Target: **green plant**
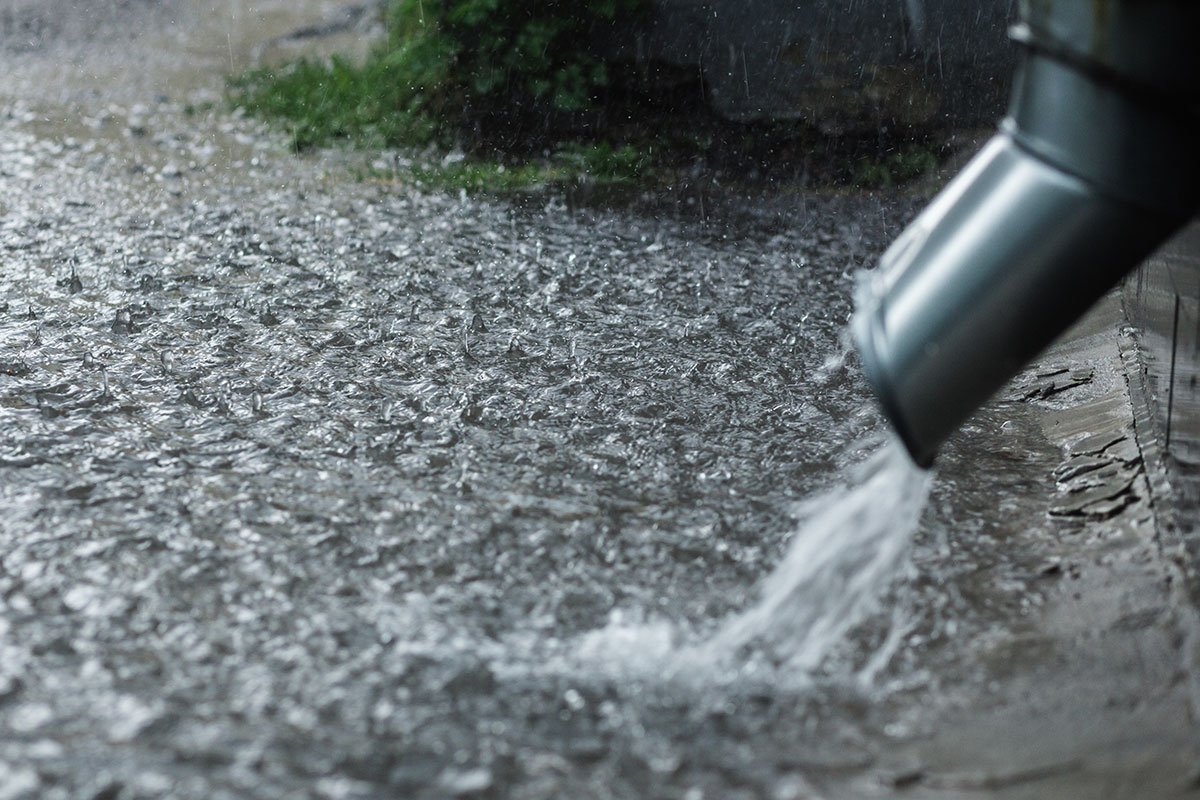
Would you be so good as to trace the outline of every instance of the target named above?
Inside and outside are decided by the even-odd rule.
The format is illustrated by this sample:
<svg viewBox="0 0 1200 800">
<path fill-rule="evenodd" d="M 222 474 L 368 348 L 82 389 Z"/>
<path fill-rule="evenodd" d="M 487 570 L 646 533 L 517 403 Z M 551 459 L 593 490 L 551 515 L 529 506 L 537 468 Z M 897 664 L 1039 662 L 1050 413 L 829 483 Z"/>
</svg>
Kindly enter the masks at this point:
<svg viewBox="0 0 1200 800">
<path fill-rule="evenodd" d="M 471 193 L 507 193 L 546 185 L 584 182 L 607 184 L 653 181 L 661 174 L 656 171 L 651 150 L 625 145 L 615 148 L 609 143 L 586 144 L 571 142 L 562 144 L 551 156 L 528 161 L 501 161 L 465 158 L 409 164 L 403 167 L 376 167 L 355 169 L 354 174 L 362 180 L 396 183 L 414 183 L 418 185 Z"/>
<path fill-rule="evenodd" d="M 888 188 L 898 185 L 927 173 L 936 168 L 938 161 L 936 154 L 926 145 L 919 143 L 912 143 L 900 149 L 891 151 L 874 159 L 865 159 L 859 162 L 853 172 L 853 183 L 866 188 Z"/>
<path fill-rule="evenodd" d="M 930 170 L 938 156 L 925 139 L 830 138 L 799 122 L 737 123 L 718 118 L 704 103 L 703 84 L 693 70 L 667 74 L 669 85 L 687 85 L 688 92 L 664 92 L 659 68 L 610 62 L 619 26 L 635 26 L 651 0 L 392 0 L 387 13 L 388 35 L 360 64 L 341 58 L 301 60 L 275 68 L 253 69 L 229 81 L 229 101 L 288 130 L 297 150 L 343 141 L 366 148 L 432 146 L 441 154 L 393 176 L 371 175 L 372 179 L 408 181 L 470 191 L 509 191 L 530 186 L 577 181 L 601 183 L 654 181 L 673 170 L 710 170 L 728 180 L 810 181 L 884 189 Z M 462 159 L 441 159 L 446 150 L 460 151 Z"/>
<path fill-rule="evenodd" d="M 484 144 L 477 135 L 464 136 L 464 131 L 501 128 L 525 133 L 529 139 L 551 136 L 562 115 L 578 114 L 590 108 L 609 81 L 609 67 L 599 45 L 618 22 L 636 19 L 648 9 L 648 0 L 585 0 L 568 4 L 559 0 L 395 0 L 388 12 L 388 38 L 360 66 L 337 56 L 328 61 L 305 59 L 277 68 L 257 68 L 229 81 L 231 102 L 259 115 L 286 123 L 298 149 L 346 138 L 368 146 L 418 144 L 434 139 L 466 141 L 467 146 Z"/>
<path fill-rule="evenodd" d="M 648 11 L 648 0 L 439 0 L 397 0 L 392 7 L 393 47 L 419 36 L 437 36 L 450 56 L 449 77 L 475 104 L 528 103 L 566 112 L 580 111 L 592 105 L 597 91 L 609 83 L 609 69 L 601 49 L 617 22 L 641 19 Z M 436 7 L 437 17 L 432 19 L 430 6 Z"/>
<path fill-rule="evenodd" d="M 614 147 L 608 140 L 587 144 L 575 142 L 563 146 L 555 155 L 555 160 L 568 166 L 573 172 L 601 182 L 630 181 L 645 178 L 650 174 L 654 161 L 651 148 L 638 148 L 630 144 Z"/>
<path fill-rule="evenodd" d="M 399 50 L 378 51 L 361 66 L 335 55 L 329 62 L 303 58 L 279 68 L 258 68 L 229 81 L 230 101 L 258 115 L 285 123 L 297 149 L 326 144 L 338 139 L 349 139 L 368 146 L 428 143 L 438 132 L 437 119 L 428 112 L 430 94 L 442 83 L 444 63 L 429 51 L 437 44 L 428 40 L 413 41 L 410 46 Z"/>
</svg>

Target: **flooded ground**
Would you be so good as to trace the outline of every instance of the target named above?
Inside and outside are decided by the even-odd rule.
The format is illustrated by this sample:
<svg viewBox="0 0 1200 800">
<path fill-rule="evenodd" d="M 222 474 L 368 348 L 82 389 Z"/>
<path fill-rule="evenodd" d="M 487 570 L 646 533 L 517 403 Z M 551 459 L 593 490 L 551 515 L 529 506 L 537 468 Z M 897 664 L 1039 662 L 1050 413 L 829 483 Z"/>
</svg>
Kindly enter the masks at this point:
<svg viewBox="0 0 1200 800">
<path fill-rule="evenodd" d="M 767 798 L 915 795 L 1095 796 L 1095 786 L 1186 787 L 1194 748 L 1169 571 L 1156 556 L 1144 498 L 1104 528 L 1047 517 L 1064 448 L 1082 435 L 1050 437 L 1021 392 L 986 412 L 945 452 L 911 550 L 882 573 L 881 602 L 818 659 L 792 659 L 806 644 L 787 631 L 711 651 L 736 614 L 752 608 L 817 492 L 855 484 L 886 436 L 843 340 L 856 270 L 867 267 L 918 206 L 907 196 L 834 195 L 739 197 L 715 187 L 601 205 L 550 193 L 497 201 L 356 180 L 348 164 L 391 156 L 290 155 L 281 138 L 216 106 L 223 70 L 246 62 L 257 46 L 337 9 L 338 3 L 145 2 L 83 10 L 70 3 L 9 2 L 0 17 L 6 76 L 0 140 L 0 798 L 542 797 Z M 1114 609 L 1122 649 L 1084 630 L 1097 616 L 1057 610 L 1093 573 L 1094 562 L 1125 570 Z M 1100 364 L 1077 401 L 1107 400 L 1123 383 Z M 1070 680 L 1081 662 L 1105 674 Z"/>
</svg>

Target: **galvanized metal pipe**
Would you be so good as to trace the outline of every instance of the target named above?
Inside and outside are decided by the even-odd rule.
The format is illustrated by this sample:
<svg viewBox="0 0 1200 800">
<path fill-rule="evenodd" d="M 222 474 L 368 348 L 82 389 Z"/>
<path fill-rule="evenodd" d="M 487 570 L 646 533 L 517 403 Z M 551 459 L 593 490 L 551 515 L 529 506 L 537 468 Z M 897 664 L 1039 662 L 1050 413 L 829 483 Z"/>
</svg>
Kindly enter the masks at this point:
<svg viewBox="0 0 1200 800">
<path fill-rule="evenodd" d="M 886 251 L 873 279 L 863 291 L 852 327 L 864 369 L 888 416 L 918 464 L 929 466 L 940 443 L 1014 374 L 1195 213 L 1200 203 L 1200 88 L 1200 50 L 1189 40 L 1200 27 L 1200 3 L 1159 0 L 1043 0 L 1025 3 L 1013 36 L 1025 49 L 1009 113 L 993 138 Z"/>
</svg>

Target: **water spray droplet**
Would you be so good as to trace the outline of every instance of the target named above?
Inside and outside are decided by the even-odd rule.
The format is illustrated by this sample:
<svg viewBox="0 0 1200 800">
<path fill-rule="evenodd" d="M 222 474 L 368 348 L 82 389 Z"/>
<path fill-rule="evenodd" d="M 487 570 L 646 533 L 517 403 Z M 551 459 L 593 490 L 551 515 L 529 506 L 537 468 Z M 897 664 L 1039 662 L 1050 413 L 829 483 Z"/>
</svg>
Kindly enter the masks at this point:
<svg viewBox="0 0 1200 800">
<path fill-rule="evenodd" d="M 111 327 L 112 331 L 116 333 L 129 333 L 133 332 L 133 325 L 130 313 L 128 309 L 122 308 L 117 311 Z"/>
</svg>

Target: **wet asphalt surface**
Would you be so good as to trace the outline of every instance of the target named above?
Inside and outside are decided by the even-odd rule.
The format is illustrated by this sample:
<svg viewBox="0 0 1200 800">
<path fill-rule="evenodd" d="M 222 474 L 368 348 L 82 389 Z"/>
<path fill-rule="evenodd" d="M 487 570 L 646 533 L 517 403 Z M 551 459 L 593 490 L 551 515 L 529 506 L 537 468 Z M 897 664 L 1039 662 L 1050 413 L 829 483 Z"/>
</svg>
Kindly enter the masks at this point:
<svg viewBox="0 0 1200 800">
<path fill-rule="evenodd" d="M 1023 416 L 989 411 L 945 455 L 908 573 L 885 593 L 887 604 L 810 675 L 749 658 L 679 676 L 661 668 L 679 642 L 700 641 L 756 598 L 757 586 L 785 552 L 796 502 L 846 477 L 882 440 L 881 423 L 853 362 L 837 367 L 854 281 L 915 211 L 917 200 L 850 193 L 747 197 L 714 186 L 608 203 L 555 191 L 506 200 L 453 195 L 390 182 L 357 181 L 344 155 L 291 156 L 280 137 L 215 105 L 225 44 L 232 64 L 265 32 L 239 27 L 237 41 L 213 19 L 254 17 L 247 5 L 178 2 L 86 7 L 13 2 L 0 14 L 1 56 L 12 65 L 0 130 L 0 798 L 546 797 L 787 798 L 891 793 L 908 782 L 886 755 L 930 732 L 934 714 L 1009 667 L 969 655 L 1040 604 L 1039 553 L 1014 555 L 992 536 L 997 494 L 1014 510 L 1044 507 L 1053 487 L 1040 479 L 1059 454 Z M 875 649 L 894 634 L 904 643 L 860 681 Z M 1040 510 L 1017 538 L 1046 534 Z"/>
</svg>

